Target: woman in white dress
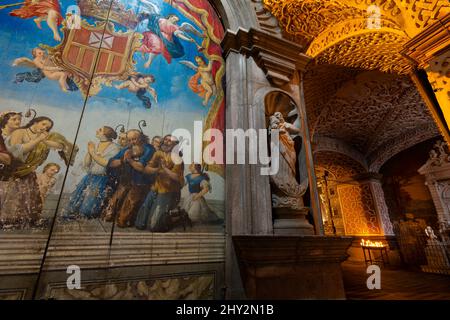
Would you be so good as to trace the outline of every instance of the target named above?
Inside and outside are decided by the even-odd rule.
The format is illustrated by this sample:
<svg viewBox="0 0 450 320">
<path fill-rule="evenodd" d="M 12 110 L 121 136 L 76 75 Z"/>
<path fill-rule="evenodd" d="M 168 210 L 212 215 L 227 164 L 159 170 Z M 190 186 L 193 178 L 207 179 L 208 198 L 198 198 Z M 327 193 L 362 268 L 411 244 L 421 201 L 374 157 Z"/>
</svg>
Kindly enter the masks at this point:
<svg viewBox="0 0 450 320">
<path fill-rule="evenodd" d="M 187 212 L 190 219 L 194 222 L 206 223 L 211 222 L 217 222 L 221 220 L 209 207 L 204 197 L 207 193 L 211 191 L 210 179 L 208 174 L 204 173 L 200 164 L 193 164 L 188 167 L 191 173 L 186 176 L 186 183 L 190 194 L 184 199 L 183 208 Z"/>
<path fill-rule="evenodd" d="M 66 219 L 81 217 L 90 219 L 99 217 L 104 207 L 106 202 L 113 190 L 113 183 L 107 173 L 107 166 L 109 159 L 115 156 L 120 150 L 120 146 L 112 141 L 117 138 L 117 134 L 111 127 L 103 126 L 96 131 L 96 136 L 99 142 L 96 146 L 93 142 L 89 142 L 87 147 L 88 151 L 84 160 L 84 168 L 88 172 L 77 186 L 75 191 L 71 195 L 69 202 L 63 213 L 63 217 Z"/>
</svg>

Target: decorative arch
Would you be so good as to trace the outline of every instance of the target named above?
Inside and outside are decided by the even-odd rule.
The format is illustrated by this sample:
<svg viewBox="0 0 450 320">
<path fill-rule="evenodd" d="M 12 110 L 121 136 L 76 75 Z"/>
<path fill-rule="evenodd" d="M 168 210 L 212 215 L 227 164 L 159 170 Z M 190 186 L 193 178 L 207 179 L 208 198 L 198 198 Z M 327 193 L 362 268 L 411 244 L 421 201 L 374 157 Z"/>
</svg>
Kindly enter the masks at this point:
<svg viewBox="0 0 450 320">
<path fill-rule="evenodd" d="M 319 152 L 333 152 L 337 153 L 342 154 L 351 158 L 356 161 L 362 166 L 366 169 L 368 168 L 366 160 L 364 155 L 344 142 L 340 140 L 326 137 L 316 137 L 314 145 L 313 152 L 315 154 Z"/>
<path fill-rule="evenodd" d="M 378 172 L 385 163 L 393 157 L 399 153 L 422 142 L 440 135 L 439 131 L 434 124 L 427 124 L 408 131 L 384 144 L 384 145 L 375 151 L 368 159 L 370 172 Z"/>
<path fill-rule="evenodd" d="M 336 152 L 328 151 L 320 151 L 314 154 L 315 166 L 320 168 L 324 168 L 333 174 L 337 179 L 350 178 L 355 175 L 367 172 L 366 168 L 357 161 L 350 157 L 344 154 Z"/>
</svg>

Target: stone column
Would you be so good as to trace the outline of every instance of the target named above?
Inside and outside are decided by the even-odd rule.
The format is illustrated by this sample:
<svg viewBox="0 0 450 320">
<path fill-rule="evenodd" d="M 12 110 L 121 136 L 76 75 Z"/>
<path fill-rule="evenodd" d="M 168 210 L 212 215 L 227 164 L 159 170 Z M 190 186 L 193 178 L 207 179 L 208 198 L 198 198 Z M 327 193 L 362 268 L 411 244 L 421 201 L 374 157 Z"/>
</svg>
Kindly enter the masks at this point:
<svg viewBox="0 0 450 320">
<path fill-rule="evenodd" d="M 376 212 L 379 223 L 380 230 L 380 234 L 386 236 L 394 236 L 393 226 L 390 220 L 387 204 L 386 203 L 381 181 L 382 175 L 377 173 L 370 172 L 364 174 L 358 175 L 355 179 L 361 184 L 368 184 L 370 188 L 371 193 L 374 207 Z"/>
<path fill-rule="evenodd" d="M 246 298 L 240 275 L 238 261 L 232 239 L 233 235 L 256 234 L 273 234 L 273 229 L 269 177 L 258 174 L 259 165 L 242 165 L 232 164 L 226 166 L 226 260 L 226 299 L 241 299 Z M 252 57 L 248 58 L 238 52 L 230 51 L 226 54 L 226 77 L 227 81 L 226 92 L 226 129 L 235 129 L 264 128 L 264 119 L 255 115 L 255 109 L 253 101 L 255 91 L 259 88 L 265 86 L 267 81 L 263 73 L 257 66 Z"/>
<path fill-rule="evenodd" d="M 372 178 L 369 182 L 374 202 L 375 208 L 379 217 L 380 221 L 380 226 L 385 236 L 395 236 L 393 226 L 390 219 L 387 205 L 385 199 L 384 193 L 381 182 L 378 178 Z"/>
<path fill-rule="evenodd" d="M 449 81 L 450 75 L 450 13 L 445 16 L 431 25 L 405 44 L 402 54 L 416 62 L 418 70 L 411 76 L 429 109 L 441 132 L 448 144 L 450 144 L 450 85 Z"/>
</svg>

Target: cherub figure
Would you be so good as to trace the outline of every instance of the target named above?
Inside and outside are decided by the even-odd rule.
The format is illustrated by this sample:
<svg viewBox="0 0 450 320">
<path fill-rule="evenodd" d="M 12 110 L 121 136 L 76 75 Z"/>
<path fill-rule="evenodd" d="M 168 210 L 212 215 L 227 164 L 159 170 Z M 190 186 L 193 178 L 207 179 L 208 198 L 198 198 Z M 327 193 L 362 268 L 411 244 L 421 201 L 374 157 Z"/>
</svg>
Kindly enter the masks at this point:
<svg viewBox="0 0 450 320">
<path fill-rule="evenodd" d="M 155 89 L 151 87 L 151 84 L 155 82 L 154 76 L 150 75 L 146 75 L 138 73 L 129 77 L 128 79 L 120 84 L 115 86 L 116 89 L 128 89 L 129 92 L 135 93 L 137 98 L 142 101 L 145 108 L 150 109 L 152 105 L 150 99 L 145 95 L 148 91 L 157 104 L 157 94 Z"/>
<path fill-rule="evenodd" d="M 33 61 L 27 57 L 23 57 L 15 59 L 12 65 L 15 66 L 23 66 L 32 68 L 36 68 L 36 70 L 31 72 L 18 73 L 14 82 L 19 83 L 25 80 L 28 82 L 39 82 L 45 78 L 52 80 L 58 81 L 60 88 L 65 92 L 78 90 L 77 86 L 69 76 L 69 74 L 61 68 L 56 66 L 51 60 L 45 50 L 37 47 L 32 50 Z"/>
<path fill-rule="evenodd" d="M 24 19 L 35 17 L 34 21 L 38 28 L 42 30 L 41 22 L 45 20 L 48 26 L 53 34 L 53 38 L 57 41 L 62 41 L 58 31 L 58 26 L 62 24 L 63 18 L 61 14 L 61 8 L 58 0 L 25 0 L 21 8 L 11 11 L 9 15 L 18 17 Z"/>
<path fill-rule="evenodd" d="M 57 181 L 55 177 L 59 172 L 61 168 L 58 164 L 54 163 L 50 163 L 46 164 L 42 172 L 43 173 L 37 174 L 37 181 L 39 188 L 41 199 L 44 204 L 45 200 L 52 189 L 55 185 Z"/>
<path fill-rule="evenodd" d="M 207 64 L 205 60 L 200 56 L 196 56 L 195 59 L 197 65 L 189 61 L 180 61 L 180 63 L 196 71 L 196 74 L 190 78 L 189 82 L 189 86 L 192 91 L 197 94 L 204 99 L 202 105 L 207 106 L 212 96 L 216 93 L 216 89 L 212 73 L 212 60 Z"/>
</svg>

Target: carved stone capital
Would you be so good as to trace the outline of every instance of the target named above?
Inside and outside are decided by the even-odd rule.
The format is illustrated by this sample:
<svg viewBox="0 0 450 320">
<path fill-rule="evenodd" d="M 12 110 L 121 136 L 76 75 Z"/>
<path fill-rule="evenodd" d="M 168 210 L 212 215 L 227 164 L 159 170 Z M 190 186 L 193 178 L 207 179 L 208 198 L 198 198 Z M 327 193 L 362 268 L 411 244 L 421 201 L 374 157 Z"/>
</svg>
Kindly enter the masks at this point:
<svg viewBox="0 0 450 320">
<path fill-rule="evenodd" d="M 245 30 L 240 28 L 237 32 L 227 31 L 222 42 L 222 46 L 224 51 L 225 57 L 231 52 L 235 52 L 253 57 L 255 61 L 264 72 L 267 78 L 273 85 L 282 86 L 290 82 L 296 71 L 305 71 L 307 64 L 313 59 L 302 53 L 303 47 L 297 44 L 263 31 L 254 29 Z"/>
<path fill-rule="evenodd" d="M 405 44 L 402 54 L 412 59 L 417 63 L 419 67 L 424 68 L 427 66 L 430 60 L 441 54 L 445 51 L 450 49 L 450 14 L 447 14 L 445 17 L 435 22 Z"/>
</svg>

